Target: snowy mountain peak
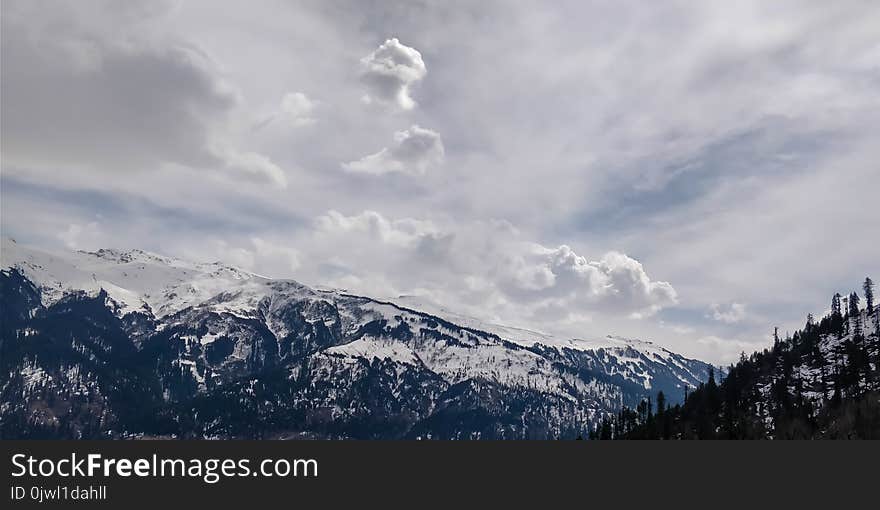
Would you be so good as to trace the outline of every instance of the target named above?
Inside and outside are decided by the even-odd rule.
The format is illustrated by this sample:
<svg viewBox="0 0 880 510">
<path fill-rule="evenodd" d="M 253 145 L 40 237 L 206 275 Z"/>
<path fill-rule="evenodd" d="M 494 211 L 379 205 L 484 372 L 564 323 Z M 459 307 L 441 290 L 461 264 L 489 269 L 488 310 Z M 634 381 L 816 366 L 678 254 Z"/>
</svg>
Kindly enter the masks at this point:
<svg viewBox="0 0 880 510">
<path fill-rule="evenodd" d="M 22 245 L 9 238 L 4 238 L 2 248 L 2 269 L 16 268 L 41 287 L 44 304 L 52 304 L 69 291 L 82 290 L 94 296 L 102 288 L 117 306 L 118 314 L 147 310 L 159 317 L 202 303 L 217 311 L 252 315 L 260 301 L 269 294 L 280 294 L 317 297 L 332 300 L 348 293 L 344 290 L 321 288 L 313 289 L 292 280 L 273 280 L 219 262 L 195 263 L 138 249 L 125 250 L 106 248 L 92 252 L 82 251 L 52 254 Z M 672 353 L 650 342 L 611 335 L 595 339 L 567 339 L 531 329 L 486 321 L 453 311 L 424 297 L 412 296 L 398 296 L 393 305 L 430 314 L 461 326 L 491 333 L 505 340 L 527 347 L 538 345 L 562 349 L 587 350 L 629 348 L 660 359 L 668 359 Z"/>
<path fill-rule="evenodd" d="M 172 313 L 210 298 L 258 276 L 237 268 L 217 263 L 193 263 L 140 250 L 103 249 L 93 252 L 81 251 L 61 253 L 50 253 L 23 245 L 9 238 L 4 238 L 0 255 L 0 264 L 4 270 L 15 268 L 40 287 L 42 300 L 45 305 L 50 305 L 72 291 L 83 291 L 94 296 L 103 288 L 122 314 L 133 311 L 150 310 L 158 316 Z"/>
<path fill-rule="evenodd" d="M 104 289 L 119 315 L 134 312 L 147 312 L 157 318 L 199 305 L 220 312 L 232 313 L 248 317 L 258 315 L 257 308 L 264 298 L 271 295 L 334 301 L 349 294 L 339 289 L 311 288 L 291 280 L 273 280 L 219 262 L 195 263 L 138 249 L 125 250 L 106 248 L 92 252 L 86 251 L 51 253 L 22 245 L 11 238 L 2 238 L 2 269 L 16 268 L 41 288 L 43 304 L 50 305 L 71 291 L 83 291 L 92 296 Z M 623 354 L 628 350 L 636 351 L 650 359 L 669 361 L 683 358 L 648 341 L 611 335 L 593 339 L 577 339 L 563 338 L 531 329 L 486 321 L 453 311 L 427 298 L 416 296 L 399 296 L 390 306 L 396 308 L 394 314 L 407 309 L 429 314 L 461 326 L 490 333 L 510 342 L 526 347 L 540 346 L 581 351 L 616 350 Z"/>
<path fill-rule="evenodd" d="M 172 259 L 138 249 L 134 249 L 126 251 L 109 248 L 103 248 L 93 252 L 81 250 L 77 252 L 119 263 L 129 263 L 137 261 L 146 262 L 157 262 L 172 265 Z"/>
<path fill-rule="evenodd" d="M 481 321 L 413 296 L 384 301 L 336 290 L 315 289 L 291 280 L 274 280 L 218 263 L 193 263 L 140 250 L 50 253 L 3 239 L 0 280 L 5 306 L 4 338 L 13 368 L 0 376 L 0 392 L 21 392 L 38 400 L 47 392 L 68 396 L 73 388 L 87 388 L 91 399 L 112 407 L 101 391 L 158 392 L 143 396 L 161 414 L 189 408 L 190 399 L 218 399 L 217 408 L 207 407 L 193 428 L 179 432 L 204 437 L 234 436 L 248 421 L 221 414 L 227 396 L 244 405 L 271 403 L 273 428 L 303 432 L 360 437 L 555 437 L 582 431 L 585 425 L 662 390 L 672 400 L 706 379 L 709 365 L 679 356 L 646 341 L 610 336 L 594 340 L 562 339 L 540 332 Z M 151 430 L 152 425 L 129 420 L 123 408 L 112 412 L 127 431 Z M 138 373 L 149 379 L 142 384 L 113 378 L 113 374 Z M 28 409 L 11 403 L 1 413 L 27 415 Z M 97 368 L 129 363 L 112 373 Z"/>
</svg>

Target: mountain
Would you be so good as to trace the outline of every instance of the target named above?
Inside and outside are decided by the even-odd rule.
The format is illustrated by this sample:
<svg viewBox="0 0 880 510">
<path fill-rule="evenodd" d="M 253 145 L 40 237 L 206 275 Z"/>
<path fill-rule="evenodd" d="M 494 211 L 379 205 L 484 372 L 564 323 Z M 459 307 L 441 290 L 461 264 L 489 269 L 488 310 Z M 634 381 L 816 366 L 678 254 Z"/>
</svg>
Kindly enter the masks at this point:
<svg viewBox="0 0 880 510">
<path fill-rule="evenodd" d="M 726 378 L 719 384 L 712 379 L 691 393 L 683 404 L 655 411 L 643 403 L 637 410 L 623 409 L 614 418 L 606 417 L 592 437 L 630 439 L 660 438 L 671 439 L 880 439 L 880 309 L 873 304 L 873 282 L 867 277 L 864 284 L 866 307 L 860 308 L 858 294 L 852 292 L 846 299 L 836 294 L 832 300 L 831 312 L 817 322 L 810 314 L 804 328 L 784 339 L 776 338 L 773 347 L 744 356 L 730 368 Z"/>
<path fill-rule="evenodd" d="M 595 340 L 561 340 L 537 332 L 484 323 L 425 304 L 431 311 L 418 311 L 415 298 L 402 298 L 398 304 L 335 290 L 317 290 L 291 280 L 271 279 L 219 263 L 194 263 L 137 250 L 47 253 L 3 239 L 0 278 L 0 432 L 3 438 L 36 437 L 85 438 L 177 437 L 182 438 L 565 438 L 585 434 L 595 423 L 662 390 L 674 401 L 707 379 L 711 366 L 642 341 L 612 337 Z"/>
</svg>

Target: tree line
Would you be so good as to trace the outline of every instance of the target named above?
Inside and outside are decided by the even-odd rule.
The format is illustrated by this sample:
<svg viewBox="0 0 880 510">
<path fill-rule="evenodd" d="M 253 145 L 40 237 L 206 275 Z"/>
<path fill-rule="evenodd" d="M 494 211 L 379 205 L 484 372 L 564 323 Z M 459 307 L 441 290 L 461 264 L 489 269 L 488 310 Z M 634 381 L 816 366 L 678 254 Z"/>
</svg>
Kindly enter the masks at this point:
<svg viewBox="0 0 880 510">
<path fill-rule="evenodd" d="M 747 356 L 743 352 L 738 362 L 730 366 L 719 383 L 713 370 L 708 380 L 689 392 L 682 403 L 669 407 L 663 392 L 643 401 L 634 409 L 624 408 L 613 416 L 607 416 L 587 434 L 590 439 L 757 439 L 880 438 L 880 312 L 874 302 L 874 284 L 869 276 L 863 283 L 864 307 L 856 291 L 844 296 L 838 293 L 832 297 L 830 313 L 817 320 L 809 313 L 803 328 L 781 339 L 775 327 L 773 346 Z"/>
</svg>

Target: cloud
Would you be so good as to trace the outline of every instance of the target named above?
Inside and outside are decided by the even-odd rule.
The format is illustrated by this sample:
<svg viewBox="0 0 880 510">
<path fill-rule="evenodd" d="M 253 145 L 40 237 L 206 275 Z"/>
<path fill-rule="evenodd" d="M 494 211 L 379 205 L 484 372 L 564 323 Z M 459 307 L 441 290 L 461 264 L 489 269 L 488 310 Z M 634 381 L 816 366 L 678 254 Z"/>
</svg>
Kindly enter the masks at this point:
<svg viewBox="0 0 880 510">
<path fill-rule="evenodd" d="M 235 256 L 267 275 L 290 276 L 287 258 L 258 257 L 251 236 L 301 252 L 295 276 L 313 284 L 346 286 L 366 294 L 427 293 L 451 309 L 494 316 L 526 326 L 558 326 L 575 335 L 613 333 L 650 339 L 690 356 L 714 357 L 715 347 L 696 338 L 764 341 L 771 325 L 791 330 L 827 306 L 829 288 L 852 288 L 877 266 L 871 237 L 877 218 L 869 212 L 878 184 L 880 97 L 877 93 L 879 3 L 712 1 L 696 4 L 627 1 L 570 5 L 500 2 L 368 3 L 358 1 L 242 4 L 218 10 L 205 2 L 101 1 L 4 1 L 2 18 L 2 230 L 44 244 L 60 245 L 71 222 L 83 228 L 75 242 L 85 247 L 124 245 L 206 260 Z M 416 123 L 442 134 L 442 170 L 396 153 L 390 134 Z M 721 295 L 748 304 L 745 319 L 729 324 L 713 316 Z M 356 171 L 417 173 L 426 168 L 421 179 L 365 178 Z M 322 228 L 308 219 L 329 215 L 329 206 L 341 211 Z M 398 114 L 382 115 L 360 102 L 364 94 L 371 104 Z M 253 119 L 273 119 L 271 129 L 253 129 Z M 90 238 L 88 223 L 98 222 L 103 237 Z M 717 313 L 736 314 L 724 300 Z M 657 327 L 662 319 L 682 328 Z M 613 248 L 628 258 L 604 255 Z"/>
<path fill-rule="evenodd" d="M 368 93 L 364 96 L 365 102 L 377 102 L 385 104 L 392 104 L 404 110 L 411 110 L 417 105 L 410 95 L 410 87 L 424 78 L 427 73 L 427 69 L 420 53 L 415 49 L 401 44 L 397 38 L 387 40 L 369 55 L 361 59 L 362 70 L 361 79 L 368 89 Z"/>
<path fill-rule="evenodd" d="M 621 312 L 637 319 L 652 315 L 663 308 L 677 303 L 677 293 L 668 282 L 652 281 L 640 263 L 627 255 L 614 251 L 607 253 L 596 262 L 579 255 L 566 245 L 551 249 L 538 245 L 532 245 L 523 253 L 508 253 L 507 273 L 513 288 L 508 287 L 508 293 L 520 300 L 539 300 L 552 299 L 557 304 L 563 304 L 568 307 Z"/>
<path fill-rule="evenodd" d="M 316 120 L 313 116 L 314 111 L 317 107 L 317 102 L 311 99 L 305 94 L 301 92 L 293 92 L 285 95 L 282 100 L 281 105 L 281 110 L 291 121 L 296 126 L 302 126 L 314 123 Z"/>
<path fill-rule="evenodd" d="M 258 153 L 250 152 L 241 152 L 228 148 L 220 148 L 216 154 L 228 169 L 232 170 L 240 175 L 261 181 L 271 183 L 281 188 L 286 188 L 287 184 L 287 179 L 283 170 L 279 167 L 267 157 Z"/>
<path fill-rule="evenodd" d="M 596 267 L 603 277 L 600 281 L 602 290 L 601 294 L 607 295 L 612 302 L 621 302 L 638 309 L 636 313 L 639 317 L 652 314 L 665 307 L 676 304 L 678 300 L 676 291 L 669 282 L 661 281 L 652 281 L 640 262 L 622 253 L 611 251 L 600 260 L 590 264 Z"/>
<path fill-rule="evenodd" d="M 413 124 L 408 130 L 399 131 L 394 133 L 394 144 L 389 148 L 384 148 L 376 153 L 368 155 L 358 160 L 343 164 L 344 169 L 350 172 L 377 175 L 392 173 L 402 173 L 412 175 L 424 175 L 428 170 L 439 166 L 444 160 L 445 150 L 439 133 Z"/>
<path fill-rule="evenodd" d="M 304 249 L 302 275 L 323 285 L 339 285 L 358 292 L 373 293 L 380 288 L 391 297 L 401 294 L 420 294 L 440 303 L 455 299 L 458 307 L 472 306 L 476 316 L 503 316 L 519 322 L 524 318 L 545 323 L 597 314 L 626 318 L 646 317 L 677 302 L 676 292 L 669 283 L 651 279 L 638 261 L 619 252 L 609 252 L 596 261 L 590 261 L 574 252 L 569 246 L 550 248 L 528 241 L 504 222 L 438 222 L 411 218 L 389 219 L 377 212 L 367 210 L 352 216 L 333 210 L 317 218 L 313 230 L 298 242 Z"/>
<path fill-rule="evenodd" d="M 301 255 L 298 249 L 287 246 L 283 241 L 257 236 L 235 240 L 214 239 L 206 242 L 207 246 L 196 248 L 192 246 L 186 247 L 182 252 L 188 259 L 197 261 L 216 260 L 210 257 L 210 253 L 223 253 L 221 261 L 258 274 L 267 274 L 275 278 L 293 278 L 301 266 Z"/>
<path fill-rule="evenodd" d="M 727 306 L 717 304 L 713 304 L 710 306 L 711 316 L 714 320 L 729 324 L 737 323 L 743 320 L 746 315 L 746 308 L 744 304 L 734 302 Z"/>
<path fill-rule="evenodd" d="M 343 235 L 363 234 L 373 241 L 402 247 L 410 245 L 424 235 L 437 232 L 437 228 L 431 223 L 408 218 L 390 221 L 377 212 L 368 210 L 353 216 L 346 216 L 337 211 L 332 210 L 316 219 L 316 233 L 327 235 L 345 234 Z"/>
<path fill-rule="evenodd" d="M 715 335 L 708 335 L 697 338 L 695 342 L 697 349 L 701 350 L 703 360 L 722 364 L 727 364 L 736 361 L 743 352 L 747 356 L 756 351 L 759 351 L 768 347 L 769 342 L 765 339 L 758 337 L 747 341 L 737 338 L 720 337 Z"/>
<path fill-rule="evenodd" d="M 199 46 L 160 31 L 155 26 L 167 13 L 162 4 L 136 1 L 125 7 L 110 8 L 102 2 L 53 3 L 51 8 L 28 2 L 5 2 L 2 23 L 3 90 L 2 95 L 3 126 L 2 135 L 5 163 L 26 167 L 74 169 L 110 173 L 154 170 L 168 164 L 204 169 L 229 168 L 250 175 L 263 175 L 276 184 L 282 182 L 280 169 L 266 158 L 238 149 L 228 131 L 231 114 L 241 101 L 234 87 L 225 80 L 216 63 Z"/>
<path fill-rule="evenodd" d="M 67 248 L 73 250 L 92 248 L 98 245 L 98 240 L 104 240 L 101 231 L 97 222 L 90 222 L 84 225 L 77 223 L 70 223 L 66 230 L 58 234 L 58 238 L 62 241 Z"/>
</svg>

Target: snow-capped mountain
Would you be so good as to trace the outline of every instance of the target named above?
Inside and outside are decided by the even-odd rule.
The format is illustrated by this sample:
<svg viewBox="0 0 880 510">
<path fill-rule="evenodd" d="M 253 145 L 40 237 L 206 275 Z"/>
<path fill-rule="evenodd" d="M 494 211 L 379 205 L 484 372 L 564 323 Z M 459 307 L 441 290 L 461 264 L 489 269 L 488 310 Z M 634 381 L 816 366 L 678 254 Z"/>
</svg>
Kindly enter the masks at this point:
<svg viewBox="0 0 880 510">
<path fill-rule="evenodd" d="M 316 290 L 291 280 L 271 279 L 218 263 L 193 263 L 137 250 L 47 253 L 2 240 L 2 336 L 0 340 L 0 412 L 2 436 L 92 437 L 96 436 L 442 438 L 539 438 L 576 436 L 605 415 L 663 390 L 672 402 L 707 378 L 710 365 L 678 355 L 647 342 L 613 337 L 592 340 L 560 339 L 537 332 L 482 322 L 409 297 L 389 302 L 332 290 Z"/>
</svg>

